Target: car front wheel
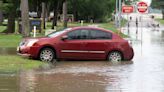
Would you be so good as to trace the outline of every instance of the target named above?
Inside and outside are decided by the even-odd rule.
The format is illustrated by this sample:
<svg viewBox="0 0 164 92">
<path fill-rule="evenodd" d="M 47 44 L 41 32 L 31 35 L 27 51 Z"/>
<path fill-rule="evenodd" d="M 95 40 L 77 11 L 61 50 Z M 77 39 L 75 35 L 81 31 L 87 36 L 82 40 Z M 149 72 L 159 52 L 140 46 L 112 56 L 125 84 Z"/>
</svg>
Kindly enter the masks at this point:
<svg viewBox="0 0 164 92">
<path fill-rule="evenodd" d="M 114 52 L 109 53 L 108 57 L 108 61 L 115 62 L 120 62 L 122 59 L 123 58 L 121 53 L 117 51 L 112 51 Z"/>
<path fill-rule="evenodd" d="M 51 62 L 54 60 L 55 56 L 55 55 L 54 51 L 50 48 L 45 48 L 41 50 L 39 55 L 39 59 L 42 61 Z"/>
</svg>

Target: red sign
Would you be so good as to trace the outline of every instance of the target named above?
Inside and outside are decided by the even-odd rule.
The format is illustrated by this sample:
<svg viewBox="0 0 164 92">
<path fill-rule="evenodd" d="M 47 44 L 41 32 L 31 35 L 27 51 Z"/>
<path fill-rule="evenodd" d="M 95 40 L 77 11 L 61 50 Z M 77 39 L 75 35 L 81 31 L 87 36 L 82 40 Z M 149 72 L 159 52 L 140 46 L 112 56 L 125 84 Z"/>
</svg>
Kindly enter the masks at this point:
<svg viewBox="0 0 164 92">
<path fill-rule="evenodd" d="M 122 6 L 122 13 L 133 13 L 134 8 L 132 7 L 134 6 Z"/>
<path fill-rule="evenodd" d="M 147 3 L 143 2 L 139 2 L 137 5 L 138 12 L 142 13 L 146 13 L 148 9 L 148 7 Z"/>
</svg>

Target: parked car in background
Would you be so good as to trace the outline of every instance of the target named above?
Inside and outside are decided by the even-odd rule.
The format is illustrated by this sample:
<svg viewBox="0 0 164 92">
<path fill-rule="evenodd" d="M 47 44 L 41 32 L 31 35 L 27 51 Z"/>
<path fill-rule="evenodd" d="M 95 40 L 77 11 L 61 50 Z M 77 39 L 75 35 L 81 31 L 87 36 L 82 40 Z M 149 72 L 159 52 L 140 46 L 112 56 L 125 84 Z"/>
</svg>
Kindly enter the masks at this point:
<svg viewBox="0 0 164 92">
<path fill-rule="evenodd" d="M 63 59 L 66 60 L 106 60 L 116 62 L 124 60 L 130 60 L 134 57 L 133 49 L 127 40 L 124 39 L 119 36 L 111 31 L 102 28 L 92 27 L 76 27 L 72 28 L 67 28 L 63 30 L 54 32 L 42 38 L 24 38 L 18 47 L 17 50 L 20 56 L 21 55 L 31 57 L 35 59 L 39 59 L 42 61 L 53 62 L 51 61 Z"/>
</svg>

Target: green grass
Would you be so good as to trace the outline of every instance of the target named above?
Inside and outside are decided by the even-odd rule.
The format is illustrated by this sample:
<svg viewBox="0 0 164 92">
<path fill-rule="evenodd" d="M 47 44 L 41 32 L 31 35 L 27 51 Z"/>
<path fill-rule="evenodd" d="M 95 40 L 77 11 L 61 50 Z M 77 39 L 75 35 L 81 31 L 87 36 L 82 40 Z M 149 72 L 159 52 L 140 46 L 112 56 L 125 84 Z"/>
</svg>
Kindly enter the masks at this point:
<svg viewBox="0 0 164 92">
<path fill-rule="evenodd" d="M 16 34 L 18 35 L 14 34 L 0 34 L 0 47 L 17 47 L 22 38 L 21 35 Z"/>
<path fill-rule="evenodd" d="M 128 22 L 127 21 L 126 19 L 122 19 L 121 23 L 121 27 L 126 26 L 124 25 Z"/>
<path fill-rule="evenodd" d="M 162 19 L 156 19 L 157 21 L 164 25 L 164 20 Z"/>
<path fill-rule="evenodd" d="M 6 26 L 1 25 L 0 28 L 0 32 L 4 32 L 2 31 L 6 30 Z"/>
<path fill-rule="evenodd" d="M 8 56 L 0 56 L 0 72 L 15 72 L 21 70 L 19 69 L 26 70 L 38 68 L 41 66 L 46 65 L 46 63 L 37 61 L 36 60 L 32 60 L 25 58 L 17 56 L 13 56 L 12 55 Z"/>
<path fill-rule="evenodd" d="M 5 21 L 1 24 L 3 25 L 0 25 L 0 33 L 6 30 L 7 30 L 7 23 L 9 23 Z M 15 21 L 15 29 L 17 32 L 18 28 L 18 23 L 19 22 Z"/>
</svg>

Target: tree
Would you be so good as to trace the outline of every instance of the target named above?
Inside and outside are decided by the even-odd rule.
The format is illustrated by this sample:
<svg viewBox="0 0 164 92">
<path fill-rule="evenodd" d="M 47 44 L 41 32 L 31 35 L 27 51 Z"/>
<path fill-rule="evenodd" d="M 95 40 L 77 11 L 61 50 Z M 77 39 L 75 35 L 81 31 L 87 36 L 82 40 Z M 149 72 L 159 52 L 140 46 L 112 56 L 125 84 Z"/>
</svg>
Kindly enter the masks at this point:
<svg viewBox="0 0 164 92">
<path fill-rule="evenodd" d="M 43 25 L 43 29 L 46 29 L 45 16 L 46 18 L 46 6 L 45 2 L 42 2 L 42 19 Z"/>
<path fill-rule="evenodd" d="M 59 10 L 62 5 L 62 0 L 53 0 L 53 6 L 52 4 L 53 10 L 52 8 L 54 15 L 52 23 L 52 28 L 53 30 L 56 25 L 57 27 L 57 22 L 58 18 Z"/>
<path fill-rule="evenodd" d="M 162 0 L 152 0 L 152 5 L 151 6 L 155 8 L 161 9 L 162 11 L 163 19 L 164 21 L 164 1 Z"/>
<path fill-rule="evenodd" d="M 15 31 L 15 21 L 17 13 L 17 10 L 19 6 L 19 0 L 2 0 L 3 4 L 1 5 L 0 9 L 4 11 L 2 12 L 5 12 L 8 18 L 7 28 L 8 29 L 3 32 L 7 33 L 14 33 Z"/>
<path fill-rule="evenodd" d="M 88 22 L 91 20 L 95 20 L 95 22 L 102 22 L 107 20 L 105 19 L 111 17 L 112 12 L 114 12 L 115 4 L 115 0 L 100 0 L 102 1 L 98 0 L 69 0 L 68 5 L 68 13 L 70 13 L 74 14 L 75 18 L 75 20 L 84 20 Z"/>
<path fill-rule="evenodd" d="M 67 19 L 68 21 L 67 16 L 67 0 L 64 0 L 63 3 L 63 25 L 65 29 L 67 26 Z"/>
<path fill-rule="evenodd" d="M 0 26 L 2 24 L 3 20 L 3 13 L 0 9 Z"/>
<path fill-rule="evenodd" d="M 2 24 L 3 20 L 3 13 L 1 9 L 0 10 L 0 26 Z M 0 1 L 0 5 L 2 5 L 2 3 L 4 2 Z"/>
<path fill-rule="evenodd" d="M 21 14 L 22 24 L 23 36 L 25 37 L 29 37 L 30 35 L 30 30 L 29 26 L 30 28 L 29 23 L 29 13 L 28 0 L 21 0 Z"/>
</svg>

